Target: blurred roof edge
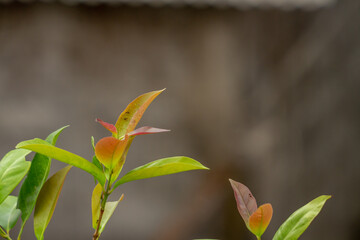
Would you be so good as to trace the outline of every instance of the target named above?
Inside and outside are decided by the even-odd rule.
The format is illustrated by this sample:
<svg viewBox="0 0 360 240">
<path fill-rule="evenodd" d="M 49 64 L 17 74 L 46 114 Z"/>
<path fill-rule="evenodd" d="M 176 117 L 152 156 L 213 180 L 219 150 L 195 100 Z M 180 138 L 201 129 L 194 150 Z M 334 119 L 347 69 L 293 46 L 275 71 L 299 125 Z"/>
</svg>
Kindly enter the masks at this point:
<svg viewBox="0 0 360 240">
<path fill-rule="evenodd" d="M 46 3 L 60 3 L 68 5 L 87 5 L 91 6 L 104 5 L 117 6 L 121 5 L 136 6 L 165 7 L 181 7 L 186 6 L 200 8 L 204 8 L 211 7 L 219 9 L 225 9 L 230 8 L 244 10 L 254 8 L 262 8 L 260 9 L 273 8 L 287 10 L 297 9 L 312 10 L 333 5 L 338 0 L 39 0 L 0 0 L 0 4 L 13 3 L 35 3 L 39 2 Z"/>
</svg>

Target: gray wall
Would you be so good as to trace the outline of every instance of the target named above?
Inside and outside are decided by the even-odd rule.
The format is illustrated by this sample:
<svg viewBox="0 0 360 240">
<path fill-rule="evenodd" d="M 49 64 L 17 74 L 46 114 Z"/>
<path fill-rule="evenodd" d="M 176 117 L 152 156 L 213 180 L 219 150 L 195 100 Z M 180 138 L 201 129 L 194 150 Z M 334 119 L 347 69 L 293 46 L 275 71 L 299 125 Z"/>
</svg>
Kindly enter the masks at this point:
<svg viewBox="0 0 360 240">
<path fill-rule="evenodd" d="M 130 183 L 119 189 L 116 195 L 126 194 L 104 232 L 103 239 L 186 239 L 197 238 L 246 239 L 250 238 L 237 212 L 228 178 L 239 180 L 249 186 L 259 203 L 272 202 L 275 211 L 272 222 L 263 239 L 270 239 L 282 221 L 296 209 L 321 194 L 332 194 L 332 198 L 302 239 L 355 239 L 359 234 L 360 194 L 356 185 L 359 181 L 360 102 L 359 95 L 360 60 L 359 3 L 355 1 L 346 1 L 333 7 L 315 11 L 246 10 L 242 11 L 209 9 L 173 8 L 88 7 L 84 6 L 72 7 L 54 4 L 0 5 L 0 152 L 2 156 L 20 141 L 36 137 L 44 137 L 50 132 L 64 125 L 71 125 L 60 137 L 57 145 L 87 158 L 91 157 L 90 135 L 99 139 L 108 133 L 93 120 L 97 117 L 112 123 L 131 100 L 142 93 L 157 89 L 168 88 L 150 107 L 140 124 L 172 129 L 171 133 L 138 137 L 130 150 L 124 172 L 158 158 L 175 155 L 187 155 L 197 159 L 213 170 L 206 172 L 192 172 Z M 45 234 L 46 239 L 89 239 L 93 231 L 91 227 L 90 196 L 94 186 L 92 177 L 79 169 L 72 169 L 66 181 L 51 223 Z M 30 222 L 26 227 L 23 239 L 34 239 Z M 65 165 L 54 160 L 52 173 Z"/>
</svg>

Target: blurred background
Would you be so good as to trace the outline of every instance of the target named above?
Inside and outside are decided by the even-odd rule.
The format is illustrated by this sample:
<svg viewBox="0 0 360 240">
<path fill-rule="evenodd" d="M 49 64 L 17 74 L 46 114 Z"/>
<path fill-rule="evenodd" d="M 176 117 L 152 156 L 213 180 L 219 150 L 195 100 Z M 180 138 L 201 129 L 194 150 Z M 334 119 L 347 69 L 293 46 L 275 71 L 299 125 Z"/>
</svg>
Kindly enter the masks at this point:
<svg viewBox="0 0 360 240">
<path fill-rule="evenodd" d="M 359 161 L 360 153 L 360 0 L 99 0 L 27 1 L 0 0 L 0 152 L 2 157 L 19 142 L 36 137 L 44 138 L 51 132 L 65 125 L 72 125 L 59 137 L 58 146 L 78 154 L 88 159 L 92 157 L 91 136 L 98 140 L 109 133 L 93 120 L 98 117 L 108 122 L 114 122 L 129 102 L 142 93 L 163 88 L 168 88 L 150 106 L 139 126 L 151 126 L 171 129 L 170 133 L 137 137 L 130 150 L 123 172 L 162 157 L 181 155 L 193 157 L 209 167 L 212 171 L 195 171 L 128 183 L 117 190 L 114 199 L 124 192 L 125 196 L 102 235 L 102 239 L 145 240 L 184 240 L 196 238 L 215 238 L 225 240 L 253 239 L 240 218 L 228 177 L 241 182 L 251 189 L 259 204 L 270 202 L 274 209 L 273 219 L 263 239 L 270 239 L 283 221 L 294 211 L 319 195 L 329 194 L 333 196 L 301 239 L 324 239 L 333 240 L 358 239 L 360 235 L 360 165 Z M 45 239 L 90 239 L 93 233 L 91 226 L 91 195 L 94 185 L 92 176 L 78 169 L 72 169 L 67 178 L 52 220 L 45 234 Z M 28 222 L 23 236 L 23 240 L 34 239 L 32 222 Z M 62 162 L 53 161 L 51 174 L 65 166 Z"/>
</svg>

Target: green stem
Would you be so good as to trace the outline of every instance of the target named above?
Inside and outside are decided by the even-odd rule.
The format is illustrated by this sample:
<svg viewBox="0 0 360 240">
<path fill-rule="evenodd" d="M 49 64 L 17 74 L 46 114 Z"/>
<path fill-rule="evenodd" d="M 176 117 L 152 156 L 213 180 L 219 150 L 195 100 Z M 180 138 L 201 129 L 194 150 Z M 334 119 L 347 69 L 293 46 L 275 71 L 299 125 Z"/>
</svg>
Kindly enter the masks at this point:
<svg viewBox="0 0 360 240">
<path fill-rule="evenodd" d="M 260 239 L 262 238 L 257 236 L 257 240 L 262 240 Z"/>
<path fill-rule="evenodd" d="M 100 236 L 100 232 L 99 232 L 102 219 L 108 197 L 111 193 L 110 191 L 111 189 L 111 182 L 112 172 L 109 177 L 109 180 L 106 189 L 101 195 L 101 204 L 100 213 L 99 217 L 97 221 L 97 227 L 95 232 L 93 235 L 93 240 L 98 240 L 99 236 Z"/>
<path fill-rule="evenodd" d="M 25 224 L 22 224 L 18 235 L 17 240 L 21 240 L 21 237 L 24 227 Z"/>
<path fill-rule="evenodd" d="M 0 226 L 0 236 L 8 240 L 12 240 L 8 234 L 9 233 L 6 233 Z"/>
</svg>

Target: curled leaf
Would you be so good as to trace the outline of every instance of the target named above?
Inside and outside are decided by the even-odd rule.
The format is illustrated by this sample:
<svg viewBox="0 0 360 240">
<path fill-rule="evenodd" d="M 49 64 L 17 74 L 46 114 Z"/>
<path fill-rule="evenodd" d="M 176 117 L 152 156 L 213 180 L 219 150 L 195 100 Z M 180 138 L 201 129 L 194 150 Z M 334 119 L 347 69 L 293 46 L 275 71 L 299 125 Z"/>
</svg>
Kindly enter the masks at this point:
<svg viewBox="0 0 360 240">
<path fill-rule="evenodd" d="M 139 135 L 152 134 L 156 133 L 167 132 L 171 130 L 157 128 L 145 126 L 140 128 L 139 128 L 127 134 L 130 136 L 135 136 Z"/>
<path fill-rule="evenodd" d="M 248 225 L 250 216 L 257 210 L 257 205 L 256 201 L 254 197 L 248 188 L 244 185 L 240 183 L 233 180 L 229 179 L 230 182 L 234 192 L 235 198 L 237 203 L 237 207 L 239 212 L 248 227 Z"/>
<path fill-rule="evenodd" d="M 117 165 L 117 164 L 120 160 L 123 154 L 126 147 L 128 140 L 128 136 L 123 139 L 119 139 L 112 137 L 106 137 L 99 140 L 95 147 L 95 154 L 98 160 L 105 166 L 110 169 Z"/>
<path fill-rule="evenodd" d="M 105 128 L 112 133 L 116 135 L 117 134 L 117 130 L 115 126 L 112 124 L 105 122 L 98 118 L 97 117 L 96 122 L 100 123 L 104 128 Z"/>
<path fill-rule="evenodd" d="M 260 238 L 263 233 L 264 233 L 270 222 L 273 214 L 273 210 L 271 204 L 267 203 L 262 205 L 250 216 L 249 221 L 249 228 L 251 232 L 255 235 Z"/>
</svg>

